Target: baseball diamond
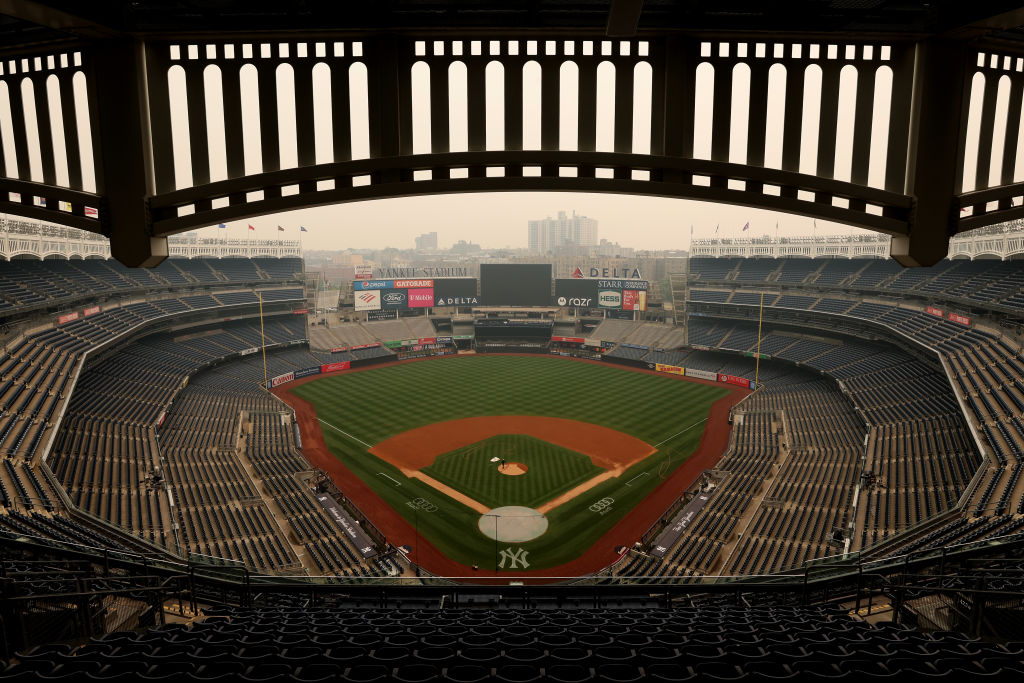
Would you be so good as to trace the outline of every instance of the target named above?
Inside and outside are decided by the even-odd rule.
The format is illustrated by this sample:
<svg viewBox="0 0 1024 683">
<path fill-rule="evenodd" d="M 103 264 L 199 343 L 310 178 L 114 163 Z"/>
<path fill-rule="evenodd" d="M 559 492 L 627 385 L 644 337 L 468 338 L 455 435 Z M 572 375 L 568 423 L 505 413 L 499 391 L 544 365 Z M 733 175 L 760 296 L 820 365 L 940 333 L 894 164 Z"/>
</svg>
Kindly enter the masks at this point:
<svg viewBox="0 0 1024 683">
<path fill-rule="evenodd" d="M 409 362 L 322 377 L 274 391 L 296 409 L 306 450 L 351 492 L 351 499 L 396 543 L 419 549 L 413 559 L 430 571 L 463 576 L 472 565 L 495 571 L 544 572 L 590 556 L 610 562 L 614 546 L 631 545 L 645 528 L 635 528 L 647 517 L 652 523 L 698 474 L 682 466 L 699 448 L 708 429 L 726 430 L 727 407 L 747 393 L 717 384 L 563 358 L 488 354 Z M 547 524 L 543 533 L 504 530 L 492 511 L 513 506 L 532 511 Z M 514 477 L 501 475 L 501 460 L 524 464 L 526 472 Z M 687 482 L 674 476 L 686 469 Z M 427 500 L 429 507 L 409 502 Z M 466 569 L 452 572 L 451 563 Z M 325 453 L 316 455 L 319 442 Z"/>
</svg>

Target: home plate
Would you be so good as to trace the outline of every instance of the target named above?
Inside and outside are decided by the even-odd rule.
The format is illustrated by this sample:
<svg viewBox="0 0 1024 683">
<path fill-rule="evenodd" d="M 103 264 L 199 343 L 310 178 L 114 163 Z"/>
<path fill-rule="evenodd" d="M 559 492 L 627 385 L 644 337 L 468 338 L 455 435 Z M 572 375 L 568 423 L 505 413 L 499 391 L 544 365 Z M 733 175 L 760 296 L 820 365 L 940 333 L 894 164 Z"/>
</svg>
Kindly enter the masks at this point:
<svg viewBox="0 0 1024 683">
<path fill-rule="evenodd" d="M 548 528 L 548 521 L 545 515 L 532 508 L 521 506 L 504 506 L 490 510 L 479 518 L 478 527 L 483 534 L 489 538 L 504 542 L 522 543 L 536 539 L 545 533 Z"/>
</svg>

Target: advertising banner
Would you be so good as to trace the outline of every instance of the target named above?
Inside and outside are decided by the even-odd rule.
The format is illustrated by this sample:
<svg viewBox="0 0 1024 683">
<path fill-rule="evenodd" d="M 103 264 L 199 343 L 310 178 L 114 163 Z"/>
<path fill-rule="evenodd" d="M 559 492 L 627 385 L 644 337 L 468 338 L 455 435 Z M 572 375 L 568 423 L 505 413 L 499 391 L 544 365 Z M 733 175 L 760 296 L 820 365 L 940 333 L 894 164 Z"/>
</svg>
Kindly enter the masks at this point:
<svg viewBox="0 0 1024 683">
<path fill-rule="evenodd" d="M 428 345 L 436 343 L 436 338 L 418 338 L 418 344 L 423 345 Z"/>
<path fill-rule="evenodd" d="M 306 308 L 298 308 L 300 309 L 295 309 L 293 310 L 293 314 L 300 315 L 304 315 L 308 313 L 308 309 Z"/>
<path fill-rule="evenodd" d="M 296 379 L 313 375 L 321 373 L 321 366 L 315 366 L 301 369 L 294 371 L 294 378 Z"/>
<path fill-rule="evenodd" d="M 747 388 L 750 388 L 751 382 L 750 380 L 746 378 L 723 374 L 718 374 L 718 382 L 727 383 Z"/>
<path fill-rule="evenodd" d="M 270 383 L 272 387 L 276 387 L 280 385 L 294 380 L 295 376 L 295 372 L 290 372 L 271 378 Z"/>
<path fill-rule="evenodd" d="M 362 265 L 355 265 L 355 280 L 368 280 L 372 278 L 372 266 L 364 264 Z"/>
<path fill-rule="evenodd" d="M 621 308 L 622 302 L 622 292 L 619 290 L 598 290 L 598 303 L 601 308 L 613 308 L 617 309 Z"/>
<path fill-rule="evenodd" d="M 948 320 L 966 326 L 970 326 L 972 320 L 968 317 L 952 313 L 948 313 Z"/>
<path fill-rule="evenodd" d="M 434 283 L 433 279 L 404 279 L 400 280 L 394 280 L 394 288 L 415 289 L 421 289 L 425 288 L 429 289 L 433 289 Z"/>
<path fill-rule="evenodd" d="M 382 345 L 378 342 L 374 342 L 376 343 L 371 343 L 359 345 L 354 345 L 349 347 L 349 350 L 354 350 L 372 348 L 380 347 Z"/>
<path fill-rule="evenodd" d="M 455 335 L 454 334 L 453 339 L 458 340 L 469 340 L 473 339 L 473 335 Z"/>
<path fill-rule="evenodd" d="M 101 311 L 99 306 L 92 306 L 84 309 L 83 314 L 86 317 L 97 314 Z"/>
<path fill-rule="evenodd" d="M 353 284 L 354 291 L 358 292 L 368 290 L 394 289 L 394 280 L 364 280 L 362 281 L 354 281 Z"/>
<path fill-rule="evenodd" d="M 926 309 L 926 313 L 930 314 L 939 318 L 944 318 L 944 310 L 935 307 L 929 306 Z"/>
<path fill-rule="evenodd" d="M 408 291 L 408 306 L 411 308 L 424 308 L 431 307 L 434 303 L 433 288 L 410 288 Z"/>
<path fill-rule="evenodd" d="M 601 347 L 606 345 L 599 339 L 593 338 L 585 338 L 583 343 L 587 346 L 596 347 Z"/>
<path fill-rule="evenodd" d="M 62 315 L 58 317 L 58 324 L 64 324 L 78 319 L 80 315 L 76 312 L 73 312 Z"/>
<path fill-rule="evenodd" d="M 408 295 L 407 290 L 387 289 L 389 290 L 380 290 L 381 308 L 390 309 L 392 308 L 397 309 L 406 308 L 408 304 Z"/>
<path fill-rule="evenodd" d="M 405 346 L 405 342 L 401 340 L 391 341 L 384 342 L 384 347 L 391 349 L 396 349 L 401 348 Z"/>
<path fill-rule="evenodd" d="M 708 371 L 690 368 L 685 368 L 685 375 L 689 377 L 704 379 L 704 380 L 717 381 L 718 377 L 717 373 Z"/>
<path fill-rule="evenodd" d="M 158 417 L 156 424 L 157 429 L 158 428 L 162 426 L 165 420 L 166 416 L 166 411 L 162 411 Z"/>
<path fill-rule="evenodd" d="M 619 345 L 625 348 L 630 348 L 644 350 L 649 350 L 648 346 L 625 343 Z"/>
<path fill-rule="evenodd" d="M 646 311 L 646 302 L 647 292 L 640 290 L 622 290 L 622 310 L 629 310 Z"/>
<path fill-rule="evenodd" d="M 581 344 L 585 342 L 585 339 L 580 337 L 572 337 L 556 336 L 552 336 L 552 341 L 568 343 L 579 343 Z"/>
<path fill-rule="evenodd" d="M 330 353 L 337 353 L 346 352 L 348 351 L 348 347 L 335 347 L 330 350 Z"/>
<path fill-rule="evenodd" d="M 320 368 L 321 373 L 324 374 L 335 371 L 346 370 L 350 368 L 350 361 L 342 361 L 322 365 Z"/>
<path fill-rule="evenodd" d="M 455 306 L 478 305 L 480 301 L 477 293 L 478 285 L 476 278 L 440 278 L 434 280 L 434 297 L 436 306 Z"/>
<path fill-rule="evenodd" d="M 256 353 L 259 351 L 259 347 L 253 347 L 242 350 L 238 353 L 241 356 L 251 355 Z"/>
<path fill-rule="evenodd" d="M 650 288 L 648 281 L 636 279 L 598 279 L 597 286 L 602 289 L 639 290 L 646 291 Z"/>
<path fill-rule="evenodd" d="M 440 336 L 435 338 L 436 344 L 450 344 L 453 340 L 451 336 Z"/>
<path fill-rule="evenodd" d="M 381 294 L 380 290 L 368 290 L 355 293 L 355 310 L 360 311 L 379 310 L 381 307 Z"/>
<path fill-rule="evenodd" d="M 658 372 L 680 375 L 681 376 L 686 374 L 686 370 L 682 367 L 658 363 L 655 363 L 655 370 Z"/>
</svg>

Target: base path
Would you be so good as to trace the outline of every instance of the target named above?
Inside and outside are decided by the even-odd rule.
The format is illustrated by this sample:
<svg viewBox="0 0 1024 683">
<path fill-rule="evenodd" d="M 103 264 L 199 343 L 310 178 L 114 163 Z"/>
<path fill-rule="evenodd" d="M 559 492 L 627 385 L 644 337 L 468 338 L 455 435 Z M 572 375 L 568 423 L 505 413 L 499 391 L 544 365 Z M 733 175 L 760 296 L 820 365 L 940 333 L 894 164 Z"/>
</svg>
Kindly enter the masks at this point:
<svg viewBox="0 0 1024 683">
<path fill-rule="evenodd" d="M 613 471 L 622 471 L 657 451 L 654 447 L 641 440 L 622 432 L 599 425 L 568 419 L 536 416 L 506 415 L 475 417 L 434 423 L 398 434 L 376 444 L 369 452 L 403 470 L 418 470 L 430 466 L 438 456 L 501 434 L 518 434 L 527 435 L 588 456 L 596 466 Z"/>
<path fill-rule="evenodd" d="M 704 469 L 713 468 L 728 446 L 730 431 L 728 419 L 731 408 L 752 392 L 741 387 L 692 378 L 684 378 L 648 370 L 616 366 L 620 369 L 722 387 L 732 392 L 712 404 L 698 447 L 669 477 L 594 544 L 573 561 L 543 570 L 505 571 L 487 576 L 449 558 L 425 539 L 418 536 L 414 527 L 330 452 L 326 445 L 313 405 L 289 392 L 291 388 L 319 378 L 315 376 L 274 388 L 271 392 L 293 408 L 301 431 L 303 454 L 312 465 L 325 471 L 360 511 L 370 519 L 392 544 L 416 547 L 410 558 L 435 576 L 460 577 L 467 583 L 488 584 L 507 584 L 510 579 L 537 577 L 538 582 L 544 583 L 591 574 L 607 567 L 620 558 L 615 548 L 622 545 L 631 546 L 656 521 Z M 458 355 L 435 358 L 427 358 L 370 366 L 355 371 L 367 371 L 389 365 L 419 362 L 443 362 Z M 579 362 L 607 366 L 605 362 L 567 358 L 565 362 Z"/>
</svg>

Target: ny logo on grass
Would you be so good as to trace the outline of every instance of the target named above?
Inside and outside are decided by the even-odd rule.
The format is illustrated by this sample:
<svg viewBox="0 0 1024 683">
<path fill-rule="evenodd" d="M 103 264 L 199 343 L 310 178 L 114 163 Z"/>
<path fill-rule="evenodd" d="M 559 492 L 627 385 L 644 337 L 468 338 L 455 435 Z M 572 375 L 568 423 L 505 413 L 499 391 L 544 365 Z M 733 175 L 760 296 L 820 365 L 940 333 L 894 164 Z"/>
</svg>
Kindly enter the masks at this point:
<svg viewBox="0 0 1024 683">
<path fill-rule="evenodd" d="M 508 569 L 517 569 L 519 564 L 524 569 L 528 568 L 529 564 L 526 559 L 528 551 L 522 548 L 518 548 L 514 550 L 510 547 L 500 551 L 500 557 L 499 568 L 504 569 L 506 560 L 510 563 Z"/>
</svg>

